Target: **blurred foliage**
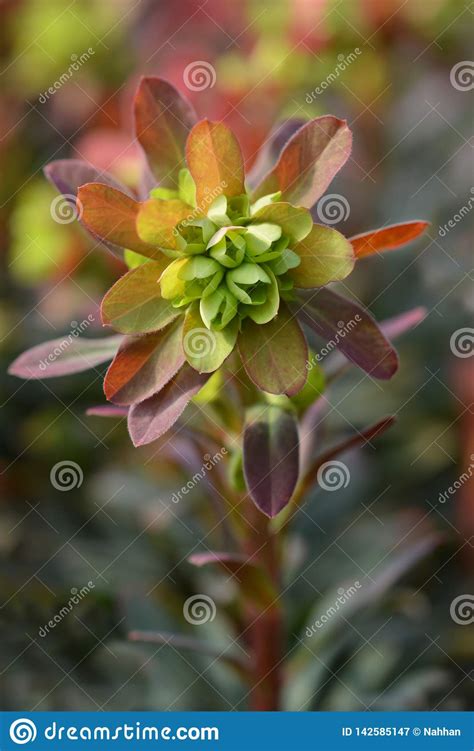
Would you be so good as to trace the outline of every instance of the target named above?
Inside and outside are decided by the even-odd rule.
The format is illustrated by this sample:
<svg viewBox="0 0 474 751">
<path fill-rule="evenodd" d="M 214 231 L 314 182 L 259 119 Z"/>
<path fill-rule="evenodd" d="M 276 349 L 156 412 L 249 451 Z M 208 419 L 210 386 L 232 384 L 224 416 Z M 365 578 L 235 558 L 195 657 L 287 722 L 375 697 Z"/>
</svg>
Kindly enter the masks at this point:
<svg viewBox="0 0 474 751">
<path fill-rule="evenodd" d="M 199 485 L 177 505 L 170 499 L 192 473 L 191 451 L 204 455 L 195 439 L 137 451 L 130 447 L 122 422 L 85 417 L 86 407 L 103 402 L 100 373 L 28 385 L 6 375 L 7 364 L 26 347 L 61 334 L 96 308 L 102 293 L 123 270 L 118 262 L 94 249 L 77 224 L 57 225 L 49 213 L 53 192 L 41 176 L 41 167 L 53 158 L 81 157 L 136 184 L 138 152 L 128 138 L 130 97 L 136 77 L 144 73 L 161 74 L 185 91 L 183 72 L 192 61 L 208 60 L 216 69 L 216 86 L 191 93 L 198 112 L 225 118 L 237 132 L 250 164 L 274 121 L 286 115 L 311 116 L 329 112 L 348 119 L 356 137 L 352 162 L 330 189 L 350 200 L 350 215 L 337 228 L 348 234 L 419 216 L 433 221 L 426 241 L 395 254 L 360 263 L 349 290 L 382 319 L 418 304 L 430 311 L 424 323 L 400 342 L 402 369 L 394 381 L 380 386 L 352 370 L 326 392 L 331 407 L 327 434 L 316 437 L 322 449 L 353 425 L 367 424 L 390 412 L 398 413 L 399 423 L 374 446 L 347 456 L 352 482 L 338 493 L 318 493 L 299 511 L 287 541 L 289 663 L 285 701 L 291 709 L 458 709 L 472 705 L 473 640 L 469 627 L 457 627 L 448 614 L 452 596 L 469 591 L 472 567 L 473 499 L 468 487 L 441 506 L 437 497 L 464 471 L 474 431 L 465 384 L 472 374 L 450 351 L 450 334 L 472 320 L 472 243 L 467 216 L 443 238 L 438 231 L 469 199 L 472 182 L 468 137 L 472 116 L 468 95 L 449 84 L 452 65 L 468 58 L 472 31 L 469 8 L 462 0 L 277 0 L 248 0 L 244 4 L 210 0 L 202 9 L 192 0 L 179 3 L 88 0 L 74 5 L 36 0 L 11 0 L 0 5 L 0 55 L 2 63 L 0 169 L 0 240 L 3 301 L 0 309 L 2 412 L 0 435 L 0 553 L 2 560 L 0 625 L 2 636 L 0 699 L 3 709 L 224 709 L 245 707 L 246 688 L 227 668 L 208 657 L 168 646 L 131 644 L 125 637 L 130 629 L 183 632 L 224 647 L 234 638 L 228 614 L 236 615 L 232 583 L 204 570 L 197 572 L 184 560 L 203 541 L 209 549 L 223 549 L 225 542 L 208 486 Z M 382 559 L 385 566 L 435 531 L 441 539 L 429 554 L 408 566 L 362 608 L 307 640 L 304 632 L 342 583 L 364 577 Z M 214 623 L 194 629 L 183 620 L 182 603 L 194 592 L 208 592 L 219 605 Z M 84 484 L 66 494 L 50 485 L 51 467 L 71 458 L 84 470 Z M 71 589 L 94 579 L 95 589 L 44 639 L 37 632 L 68 601 Z M 90 47 L 95 53 L 42 104 L 38 98 Z M 320 95 L 313 93 L 357 47 L 362 51 Z"/>
</svg>

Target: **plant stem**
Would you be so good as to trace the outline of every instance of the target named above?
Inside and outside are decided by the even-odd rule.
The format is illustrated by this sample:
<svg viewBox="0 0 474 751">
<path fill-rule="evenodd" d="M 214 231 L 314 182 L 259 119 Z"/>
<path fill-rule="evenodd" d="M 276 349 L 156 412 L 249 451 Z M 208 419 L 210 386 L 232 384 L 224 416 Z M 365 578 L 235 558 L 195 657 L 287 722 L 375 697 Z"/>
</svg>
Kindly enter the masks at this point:
<svg viewBox="0 0 474 751">
<path fill-rule="evenodd" d="M 281 604 L 277 599 L 272 607 L 268 607 L 263 610 L 248 606 L 248 622 L 247 633 L 251 656 L 250 678 L 251 690 L 249 704 L 252 711 L 275 711 L 280 708 L 281 672 L 283 641 L 283 625 Z M 275 534 L 270 531 L 268 519 L 249 502 L 253 509 L 249 525 L 249 535 L 245 545 L 247 554 L 260 562 L 269 576 L 278 594 L 280 590 L 280 564 L 279 541 Z"/>
</svg>

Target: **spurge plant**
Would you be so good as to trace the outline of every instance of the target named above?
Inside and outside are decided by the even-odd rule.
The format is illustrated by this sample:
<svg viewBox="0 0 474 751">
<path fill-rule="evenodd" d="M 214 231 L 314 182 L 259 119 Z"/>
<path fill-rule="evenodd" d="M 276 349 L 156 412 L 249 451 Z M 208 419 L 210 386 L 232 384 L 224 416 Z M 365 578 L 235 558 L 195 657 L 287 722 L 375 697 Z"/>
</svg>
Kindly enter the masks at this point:
<svg viewBox="0 0 474 751">
<path fill-rule="evenodd" d="M 46 177 L 74 204 L 78 217 L 95 240 L 123 260 L 130 268 L 105 295 L 101 308 L 102 323 L 120 334 L 101 339 L 79 338 L 48 360 L 61 339 L 35 347 L 17 358 L 10 371 L 21 377 L 41 379 L 85 370 L 112 359 L 104 380 L 105 395 L 111 406 L 98 409 L 101 414 L 127 412 L 130 436 L 136 447 L 157 440 L 178 421 L 190 400 L 202 410 L 202 422 L 209 422 L 207 440 L 184 423 L 180 429 L 202 449 L 202 440 L 218 441 L 230 448 L 231 462 L 219 496 L 232 522 L 235 551 L 194 557 L 193 564 L 215 562 L 240 580 L 247 623 L 245 632 L 256 657 L 249 669 L 254 708 L 277 708 L 282 651 L 279 546 L 275 544 L 275 531 L 264 518 L 277 516 L 293 499 L 294 507 L 311 487 L 323 457 L 301 460 L 298 421 L 308 414 L 324 389 L 324 373 L 309 352 L 303 326 L 330 344 L 372 377 L 388 380 L 398 369 L 397 355 L 385 333 L 399 333 L 420 319 L 418 311 L 380 328 L 366 310 L 327 286 L 348 276 L 359 259 L 403 245 L 425 231 L 426 222 L 414 221 L 370 231 L 347 239 L 335 228 L 314 222 L 310 211 L 350 156 L 352 136 L 346 122 L 332 116 L 286 121 L 273 133 L 247 176 L 237 138 L 223 122 L 198 121 L 190 104 L 168 83 L 158 78 L 142 79 L 135 100 L 136 135 L 148 160 L 139 196 L 84 162 L 60 160 L 46 166 Z M 392 423 L 390 417 L 343 443 L 330 456 L 372 437 Z M 246 503 L 249 497 L 258 508 L 257 516 Z"/>
</svg>

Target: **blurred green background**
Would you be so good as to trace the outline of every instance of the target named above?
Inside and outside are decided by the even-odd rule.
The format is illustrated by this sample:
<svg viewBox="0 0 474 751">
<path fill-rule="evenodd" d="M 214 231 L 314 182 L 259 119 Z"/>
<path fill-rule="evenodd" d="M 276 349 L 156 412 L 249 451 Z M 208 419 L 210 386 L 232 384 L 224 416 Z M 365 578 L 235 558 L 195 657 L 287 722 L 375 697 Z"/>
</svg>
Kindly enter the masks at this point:
<svg viewBox="0 0 474 751">
<path fill-rule="evenodd" d="M 352 483 L 335 493 L 316 492 L 296 518 L 289 539 L 287 554 L 288 671 L 284 706 L 293 709 L 466 709 L 473 702 L 473 626 L 456 624 L 449 612 L 454 597 L 472 592 L 474 505 L 472 478 L 444 501 L 439 498 L 474 461 L 474 360 L 453 350 L 452 335 L 473 324 L 472 243 L 472 77 L 459 81 L 452 72 L 472 54 L 473 6 L 461 0 L 181 0 L 72 1 L 8 0 L 0 4 L 0 244 L 2 299 L 0 313 L 2 412 L 0 439 L 0 700 L 2 709 L 245 709 L 247 691 L 225 667 L 206 656 L 168 646 L 131 644 L 126 637 L 131 629 L 148 629 L 197 635 L 183 617 L 182 602 L 194 592 L 208 592 L 219 604 L 217 619 L 198 629 L 200 639 L 224 646 L 236 637 L 225 615 L 232 606 L 233 586 L 207 571 L 196 573 L 185 560 L 211 527 L 212 505 L 203 483 L 176 505 L 170 498 L 189 478 L 178 449 L 132 449 L 123 422 L 85 416 L 87 406 L 102 403 L 101 370 L 51 381 L 25 383 L 5 374 L 10 361 L 25 348 L 68 332 L 96 310 L 102 295 L 123 270 L 119 262 L 97 250 L 76 223 L 57 223 L 50 212 L 55 193 L 41 173 L 48 160 L 69 157 L 84 159 L 135 186 L 141 159 L 131 131 L 130 101 L 141 74 L 164 76 L 190 97 L 200 115 L 224 119 L 237 133 L 250 166 L 274 123 L 288 116 L 312 117 L 330 113 L 347 119 L 355 135 L 353 156 L 328 191 L 346 197 L 350 211 L 336 227 L 347 235 L 412 218 L 427 218 L 432 226 L 420 241 L 401 251 L 362 261 L 344 288 L 369 307 L 379 321 L 420 305 L 427 307 L 427 319 L 399 342 L 402 369 L 392 382 L 379 384 L 352 369 L 328 394 L 330 417 L 321 445 L 392 412 L 399 422 L 371 448 L 346 456 Z M 340 622 L 333 621 L 311 641 L 303 635 L 341 583 L 366 578 L 374 584 L 369 598 Z M 83 484 L 67 493 L 56 490 L 50 482 L 51 467 L 64 460 L 76 461 L 83 473 Z M 46 637 L 38 631 L 90 579 L 95 587 Z M 208 65 L 210 84 L 190 86 L 185 71 L 198 62 Z M 218 549 L 222 542 L 214 532 L 205 544 Z"/>
</svg>

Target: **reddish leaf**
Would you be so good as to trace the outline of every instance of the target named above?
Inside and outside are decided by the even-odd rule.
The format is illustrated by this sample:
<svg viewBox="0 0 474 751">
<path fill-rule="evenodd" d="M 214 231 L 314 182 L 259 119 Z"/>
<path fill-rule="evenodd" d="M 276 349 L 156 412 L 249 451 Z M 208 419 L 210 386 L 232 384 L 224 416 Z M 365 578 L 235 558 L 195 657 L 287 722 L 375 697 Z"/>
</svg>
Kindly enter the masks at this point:
<svg viewBox="0 0 474 751">
<path fill-rule="evenodd" d="M 142 336 L 125 338 L 107 372 L 104 383 L 104 391 L 108 400 L 120 405 L 129 405 L 142 401 L 161 390 L 176 373 L 184 363 L 185 359 L 181 341 L 183 322 L 182 318 L 158 332 Z"/>
<path fill-rule="evenodd" d="M 230 129 L 221 122 L 211 122 L 206 119 L 197 123 L 190 132 L 186 147 L 186 157 L 189 169 L 196 183 L 196 196 L 198 206 L 204 207 L 220 194 L 224 194 L 229 197 L 240 195 L 245 192 L 243 159 L 238 141 Z"/>
<path fill-rule="evenodd" d="M 91 407 L 86 410 L 86 414 L 89 416 L 112 417 L 125 417 L 128 413 L 128 409 L 127 407 L 108 405 L 96 405 L 98 406 Z"/>
<path fill-rule="evenodd" d="M 28 350 L 19 356 L 11 365 L 8 372 L 13 375 L 26 379 L 42 379 L 72 374 L 88 370 L 113 358 L 123 338 L 119 336 L 114 336 L 98 339 L 77 338 L 70 334 L 60 338 L 40 344 Z"/>
<path fill-rule="evenodd" d="M 113 188 L 97 183 L 89 183 L 79 188 L 77 197 L 79 213 L 85 226 L 95 236 L 113 243 L 118 246 L 132 250 L 150 258 L 161 257 L 161 251 L 155 246 L 143 242 L 138 235 L 136 228 L 136 222 L 140 205 L 139 203 L 124 193 Z"/>
<path fill-rule="evenodd" d="M 118 280 L 105 296 L 102 302 L 101 313 L 104 325 L 110 325 L 120 332 L 129 334 L 148 333 L 162 329 L 179 315 L 180 311 L 173 308 L 170 302 L 161 298 L 160 287 L 158 281 L 164 269 L 169 263 L 169 259 L 164 258 L 159 261 L 150 261 L 130 271 Z"/>
<path fill-rule="evenodd" d="M 282 122 L 271 132 L 261 148 L 253 165 L 248 175 L 248 185 L 253 188 L 259 184 L 267 173 L 273 168 L 279 157 L 281 152 L 288 141 L 299 129 L 307 123 L 307 120 L 297 118 L 293 118 Z"/>
<path fill-rule="evenodd" d="M 411 221 L 404 223 L 396 224 L 360 234 L 352 237 L 350 241 L 353 247 L 356 258 L 360 259 L 368 256 L 388 250 L 395 249 L 404 245 L 424 233 L 430 223 L 423 221 Z"/>
<path fill-rule="evenodd" d="M 324 116 L 310 121 L 302 127 L 292 136 L 283 149 L 276 165 L 266 176 L 253 193 L 253 199 L 282 190 L 281 200 L 305 207 L 311 208 L 326 189 L 335 175 L 347 161 L 351 150 L 352 136 L 346 122 L 332 116 Z"/>
<path fill-rule="evenodd" d="M 302 306 L 298 310 L 299 319 L 334 347 L 338 347 L 347 358 L 371 375 L 380 379 L 390 379 L 399 367 L 397 354 L 372 317 L 361 307 L 355 303 L 340 296 L 328 289 L 322 288 L 314 293 L 301 293 Z"/>
<path fill-rule="evenodd" d="M 242 596 L 246 602 L 250 600 L 263 609 L 274 607 L 278 605 L 278 595 L 268 575 L 257 560 L 253 560 L 242 554 L 222 552 L 210 552 L 191 555 L 188 560 L 191 564 L 199 567 L 211 564 L 217 565 L 228 576 L 229 580 L 234 581 L 238 584 Z"/>
<path fill-rule="evenodd" d="M 155 246 L 155 255 L 161 253 L 156 246 L 174 249 L 176 245 L 176 237 L 174 231 L 175 226 L 183 220 L 191 217 L 192 207 L 177 199 L 165 200 L 152 198 L 140 204 L 136 224 L 138 235 L 142 240 Z"/>
<path fill-rule="evenodd" d="M 189 132 L 196 120 L 195 113 L 188 101 L 168 82 L 157 77 L 144 77 L 140 82 L 135 98 L 134 107 L 136 135 L 144 150 L 153 173 L 161 186 L 177 188 L 179 171 L 185 165 L 184 156 L 186 140 Z"/>
<path fill-rule="evenodd" d="M 133 445 L 140 446 L 153 442 L 165 433 L 179 418 L 192 397 L 197 393 L 207 380 L 209 376 L 199 374 L 192 368 L 186 364 L 181 369 L 161 391 L 148 399 L 131 407 L 128 418 L 128 426 Z"/>
<path fill-rule="evenodd" d="M 254 410 L 250 415 L 245 428 L 243 443 L 243 464 L 246 483 L 253 501 L 261 511 L 270 517 L 276 516 L 290 501 L 298 480 L 299 466 L 299 443 L 296 419 L 292 413 L 275 406 L 266 406 Z"/>
<path fill-rule="evenodd" d="M 109 174 L 101 172 L 94 167 L 80 160 L 68 159 L 50 162 L 44 169 L 44 173 L 47 178 L 76 210 L 76 198 L 79 187 L 89 182 L 99 183 L 121 191 L 130 195 L 129 190 Z M 108 241 L 101 241 L 99 237 L 93 234 L 94 239 L 98 241 L 117 256 L 122 258 L 122 248 Z M 81 219 L 79 211 L 78 218 Z"/>
<path fill-rule="evenodd" d="M 307 377 L 308 350 L 304 335 L 297 321 L 290 313 L 285 305 L 281 304 L 278 316 L 268 323 L 263 325 L 256 324 L 250 319 L 245 319 L 237 341 L 243 364 L 248 375 L 255 384 L 264 391 L 274 394 L 286 394 L 293 397 L 304 385 Z"/>
</svg>

